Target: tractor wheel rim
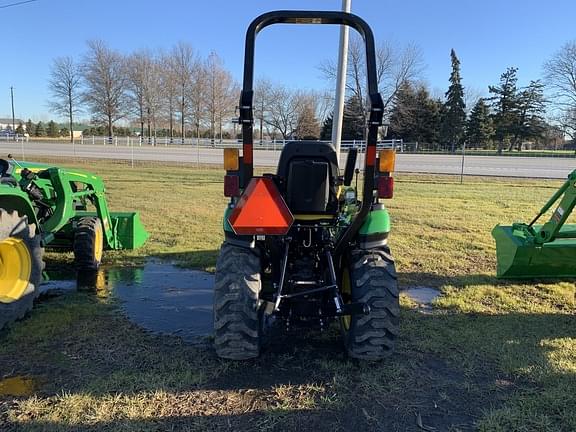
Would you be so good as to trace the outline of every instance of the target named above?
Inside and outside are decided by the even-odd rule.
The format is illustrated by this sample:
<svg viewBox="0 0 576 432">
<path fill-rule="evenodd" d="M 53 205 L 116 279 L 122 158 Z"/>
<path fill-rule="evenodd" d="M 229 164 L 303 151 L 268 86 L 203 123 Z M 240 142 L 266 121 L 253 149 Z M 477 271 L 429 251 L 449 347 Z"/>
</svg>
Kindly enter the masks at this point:
<svg viewBox="0 0 576 432">
<path fill-rule="evenodd" d="M 20 299 L 25 293 L 29 283 L 32 266 L 32 262 L 30 253 L 24 241 L 21 239 L 10 237 L 0 241 L 0 302 L 5 303 L 10 303 Z"/>
<path fill-rule="evenodd" d="M 350 303 L 352 294 L 351 287 L 350 274 L 348 268 L 344 268 L 342 276 L 342 285 L 341 292 L 344 299 L 345 303 Z M 351 315 L 342 315 L 342 321 L 344 328 L 346 331 L 350 329 L 351 319 Z"/>
<path fill-rule="evenodd" d="M 98 226 L 95 231 L 94 246 L 94 260 L 99 263 L 101 262 L 103 251 L 103 237 L 102 230 Z"/>
</svg>

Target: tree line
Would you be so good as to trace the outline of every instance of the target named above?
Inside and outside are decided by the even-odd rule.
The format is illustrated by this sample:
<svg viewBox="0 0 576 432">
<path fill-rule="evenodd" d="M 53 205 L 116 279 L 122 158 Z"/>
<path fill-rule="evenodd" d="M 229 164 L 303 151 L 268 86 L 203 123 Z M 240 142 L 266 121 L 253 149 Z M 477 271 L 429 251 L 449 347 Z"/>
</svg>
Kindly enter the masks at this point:
<svg viewBox="0 0 576 432">
<path fill-rule="evenodd" d="M 484 149 L 495 149 L 500 153 L 505 150 L 522 150 L 524 143 L 529 142 L 541 148 L 556 148 L 563 145 L 566 136 L 573 141 L 576 137 L 576 40 L 566 44 L 545 63 L 543 80 L 531 80 L 527 86 L 518 86 L 518 67 L 509 67 L 501 74 L 499 82 L 488 87 L 488 96 L 477 99 L 467 114 L 465 100 L 465 90 L 461 83 L 460 62 L 454 50 L 451 51 L 452 71 L 449 79 L 450 85 L 443 98 L 433 98 L 425 85 L 412 81 L 404 81 L 396 94 L 390 117 L 390 137 L 416 142 L 421 149 L 440 148 L 453 152 L 464 145 Z"/>
<path fill-rule="evenodd" d="M 241 89 L 218 55 L 213 52 L 204 59 L 187 43 L 178 43 L 167 52 L 143 50 L 127 55 L 123 55 L 107 46 L 102 40 L 87 41 L 87 52 L 79 63 L 68 57 L 57 58 L 53 61 L 49 86 L 51 94 L 50 106 L 55 113 L 67 118 L 71 129 L 75 118 L 81 113 L 88 113 L 93 127 L 86 132 L 110 136 L 129 134 L 130 129 L 115 126 L 120 121 L 138 123 L 140 136 L 197 137 L 225 138 L 236 135 L 236 126 L 233 121 Z M 292 89 L 265 79 L 258 79 L 255 85 L 254 107 L 257 133 L 261 137 L 286 139 L 319 138 L 319 122 L 327 108 L 328 98 L 321 92 Z"/>
<path fill-rule="evenodd" d="M 105 135 L 125 134 L 115 126 L 120 120 L 137 122 L 142 136 L 156 136 L 160 128 L 170 136 L 186 136 L 191 128 L 199 132 L 200 127 L 207 125 L 213 136 L 222 131 L 223 126 L 233 114 L 239 87 L 225 68 L 222 61 L 215 52 L 204 58 L 197 54 L 189 44 L 179 42 L 169 52 L 138 51 L 124 56 L 99 40 L 87 41 L 87 51 L 81 61 L 77 62 L 70 57 L 59 57 L 53 61 L 49 86 L 51 94 L 50 105 L 54 112 L 67 118 L 71 129 L 75 118 L 81 113 L 89 113 L 91 122 L 97 128 L 105 129 Z"/>
<path fill-rule="evenodd" d="M 178 43 L 166 52 L 142 50 L 124 56 L 99 40 L 87 41 L 87 51 L 79 63 L 70 57 L 60 57 L 53 60 L 49 85 L 51 95 L 50 106 L 54 113 L 67 118 L 71 131 L 75 118 L 81 113 L 88 113 L 93 127 L 89 132 L 111 136 L 130 132 L 115 125 L 121 120 L 138 123 L 141 136 L 198 137 L 221 137 L 236 136 L 236 127 L 231 121 L 235 115 L 240 91 L 239 86 L 216 53 L 203 58 L 187 43 Z M 261 77 L 255 83 L 254 102 L 255 135 L 257 139 L 319 139 L 334 100 L 332 92 L 324 91 L 293 89 Z M 378 48 L 378 82 L 386 97 L 387 105 L 391 104 L 400 84 L 417 76 L 421 69 L 421 55 L 415 47 L 399 49 L 383 43 Z M 357 38 L 351 41 L 348 75 L 349 108 L 345 120 L 358 115 L 361 123 L 367 121 L 364 90 L 365 68 L 362 45 Z M 335 75 L 335 64 L 326 61 L 320 68 L 326 79 L 330 81 Z"/>
<path fill-rule="evenodd" d="M 449 79 L 450 85 L 444 99 L 432 98 L 425 86 L 408 82 L 404 82 L 398 93 L 390 118 L 390 135 L 419 143 L 421 149 L 439 144 L 442 149 L 454 151 L 465 143 L 470 147 L 489 149 L 496 149 L 501 153 L 504 149 L 521 151 L 524 141 L 543 141 L 552 136 L 561 134 L 557 127 L 545 122 L 546 102 L 543 83 L 539 81 L 531 81 L 526 87 L 518 87 L 517 82 L 517 68 L 510 67 L 501 76 L 498 84 L 490 85 L 488 89 L 490 96 L 485 98 L 479 98 L 467 115 L 464 97 L 464 89 L 461 83 L 460 63 L 453 49 L 451 53 L 452 71 Z"/>
<path fill-rule="evenodd" d="M 121 120 L 139 124 L 140 136 L 199 137 L 237 137 L 233 122 L 239 95 L 239 86 L 215 52 L 203 58 L 189 44 L 180 42 L 167 51 L 140 50 L 125 56 L 107 46 L 102 40 L 87 41 L 87 51 L 79 63 L 67 56 L 53 60 L 49 85 L 52 97 L 50 103 L 54 112 L 68 118 L 70 131 L 78 113 L 90 113 L 92 125 L 91 132 L 110 136 L 130 134 L 132 129 L 115 125 Z M 378 85 L 385 104 L 385 117 L 389 123 L 388 137 L 417 142 L 423 148 L 437 145 L 453 151 L 464 145 L 487 149 L 520 150 L 526 141 L 542 143 L 563 141 L 564 136 L 576 139 L 576 41 L 565 45 L 544 66 L 544 79 L 531 81 L 527 86 L 518 86 L 518 69 L 512 66 L 501 74 L 499 82 L 488 87 L 488 96 L 474 99 L 462 85 L 459 60 L 454 49 L 450 54 L 452 68 L 445 97 L 433 97 L 421 78 L 423 63 L 419 48 L 412 46 L 399 47 L 380 42 L 376 51 Z M 271 138 L 288 139 L 331 139 L 333 95 L 331 91 L 293 89 L 266 79 L 257 79 L 254 91 L 255 139 Z M 343 139 L 363 139 L 366 123 L 365 64 L 362 41 L 353 37 L 350 43 L 343 134 Z M 318 66 L 327 81 L 333 82 L 337 67 L 329 60 Z M 49 134 L 41 124 L 38 133 Z"/>
</svg>

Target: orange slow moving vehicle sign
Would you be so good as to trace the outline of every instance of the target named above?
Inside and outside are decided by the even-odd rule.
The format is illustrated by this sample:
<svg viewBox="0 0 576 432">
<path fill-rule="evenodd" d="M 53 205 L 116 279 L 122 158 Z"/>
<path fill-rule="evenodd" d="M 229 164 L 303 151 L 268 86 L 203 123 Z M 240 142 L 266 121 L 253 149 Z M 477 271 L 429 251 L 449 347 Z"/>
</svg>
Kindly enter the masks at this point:
<svg viewBox="0 0 576 432">
<path fill-rule="evenodd" d="M 234 231 L 237 235 L 283 235 L 287 233 L 293 222 L 294 218 L 271 178 L 261 177 L 253 177 L 229 217 L 229 222 Z"/>
</svg>

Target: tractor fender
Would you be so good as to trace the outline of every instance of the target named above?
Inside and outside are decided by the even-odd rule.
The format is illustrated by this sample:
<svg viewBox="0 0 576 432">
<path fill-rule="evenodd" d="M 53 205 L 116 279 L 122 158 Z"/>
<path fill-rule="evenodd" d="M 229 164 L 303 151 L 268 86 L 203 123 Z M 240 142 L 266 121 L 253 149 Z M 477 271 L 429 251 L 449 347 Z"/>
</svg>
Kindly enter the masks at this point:
<svg viewBox="0 0 576 432">
<path fill-rule="evenodd" d="M 391 227 L 390 217 L 388 211 L 383 204 L 378 203 L 372 205 L 371 209 L 366 218 L 358 233 L 358 239 L 359 247 L 363 249 L 369 249 L 378 248 L 386 245 Z"/>
<path fill-rule="evenodd" d="M 39 224 L 32 204 L 26 193 L 15 187 L 7 185 L 0 185 L 0 207 L 8 212 L 15 211 L 22 215 L 26 215 L 28 218 L 28 223 L 36 225 L 37 230 L 39 230 Z"/>
</svg>

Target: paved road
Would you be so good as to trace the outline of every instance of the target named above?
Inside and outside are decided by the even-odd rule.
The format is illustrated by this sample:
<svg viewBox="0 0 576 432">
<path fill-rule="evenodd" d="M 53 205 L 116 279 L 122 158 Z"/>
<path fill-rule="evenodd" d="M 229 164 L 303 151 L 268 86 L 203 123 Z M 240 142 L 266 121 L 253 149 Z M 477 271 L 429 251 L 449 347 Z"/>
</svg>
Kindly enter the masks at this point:
<svg viewBox="0 0 576 432">
<path fill-rule="evenodd" d="M 183 162 L 209 164 L 222 164 L 222 149 L 169 146 L 151 147 L 147 145 L 130 147 L 125 146 L 76 144 L 74 148 L 68 143 L 45 143 L 33 142 L 23 143 L 0 142 L 0 157 L 12 152 L 16 158 L 21 158 L 24 153 L 24 160 L 33 160 L 35 156 L 49 156 L 57 158 L 75 157 L 135 160 L 150 161 Z M 565 178 L 572 170 L 576 169 L 576 159 L 571 158 L 510 157 L 466 156 L 463 174 L 472 175 L 530 177 L 549 178 Z M 458 155 L 431 155 L 397 154 L 396 171 L 401 172 L 460 174 L 462 157 Z M 254 157 L 256 166 L 275 166 L 279 156 L 279 151 L 256 150 Z"/>
</svg>

